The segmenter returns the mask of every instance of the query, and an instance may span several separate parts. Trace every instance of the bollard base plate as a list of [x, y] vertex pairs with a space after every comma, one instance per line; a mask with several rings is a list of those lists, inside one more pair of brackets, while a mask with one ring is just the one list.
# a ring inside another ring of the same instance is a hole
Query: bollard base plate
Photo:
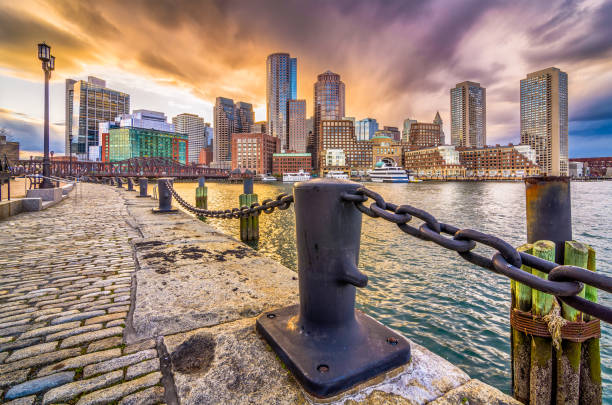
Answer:
[[256, 321], [256, 328], [307, 392], [317, 397], [323, 398], [336, 395], [380, 374], [408, 363], [410, 359], [410, 346], [407, 339], [356, 309], [355, 314], [362, 335], [355, 340], [360, 343], [351, 345], [339, 340], [332, 329], [322, 338], [313, 338], [296, 326], [299, 310], [299, 304], [262, 314]]
[[161, 213], [176, 213], [180, 211], [177, 209], [164, 209], [154, 208], [153, 207], [152, 212], [156, 214]]
[[143, 195], [145, 196], [141, 195], [138, 195], [135, 197], [140, 198], [148, 198], [152, 196], [150, 195]]

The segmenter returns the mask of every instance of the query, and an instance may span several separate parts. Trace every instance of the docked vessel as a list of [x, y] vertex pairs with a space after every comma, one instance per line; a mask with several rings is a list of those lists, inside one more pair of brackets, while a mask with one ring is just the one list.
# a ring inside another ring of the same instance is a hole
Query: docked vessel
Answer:
[[338, 170], [330, 170], [326, 175], [325, 177], [329, 178], [344, 179], [348, 180], [349, 178], [348, 174], [342, 171]]
[[299, 172], [295, 173], [284, 173], [283, 176], [283, 182], [292, 182], [307, 181], [311, 179], [310, 173], [300, 170]]
[[268, 174], [259, 174], [261, 175], [257, 175], [255, 179], [262, 182], [273, 182], [277, 181], [277, 178]]
[[408, 175], [407, 171], [400, 167], [391, 165], [387, 163], [381, 161], [377, 163], [375, 167], [369, 174], [371, 181], [375, 182], [396, 183], [403, 183], [416, 182], [413, 177]]

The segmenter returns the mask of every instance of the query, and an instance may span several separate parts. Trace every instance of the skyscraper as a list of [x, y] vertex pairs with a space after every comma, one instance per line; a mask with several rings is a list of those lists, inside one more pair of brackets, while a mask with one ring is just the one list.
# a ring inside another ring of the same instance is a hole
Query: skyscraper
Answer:
[[406, 118], [403, 123], [402, 136], [402, 141], [407, 142], [408, 142], [410, 134], [411, 126], [413, 124], [417, 122], [417, 120], [413, 120], [409, 118]]
[[486, 89], [480, 86], [480, 83], [466, 81], [457, 84], [456, 87], [450, 90], [451, 108], [451, 138], [452, 144], [457, 146], [474, 147], [480, 148], [486, 146]]
[[445, 143], [445, 135], [443, 129], [443, 122], [439, 113], [439, 111], [437, 111], [436, 114], [435, 119], [434, 117], [433, 123], [439, 125], [440, 131], [440, 141], [439, 145], [444, 145]]
[[223, 168], [229, 168], [231, 165], [231, 139], [233, 133], [249, 133], [254, 122], [254, 114], [251, 103], [238, 102], [234, 104], [233, 100], [221, 97], [217, 97], [213, 113], [214, 117], [213, 158], [213, 166]]
[[317, 81], [314, 85], [314, 133], [312, 139], [312, 144], [313, 162], [316, 166], [315, 169], [319, 168], [320, 159], [318, 155], [320, 139], [320, 129], [322, 121], [327, 120], [341, 120], [345, 115], [345, 85], [340, 79], [340, 75], [332, 72], [330, 70], [318, 75]]
[[276, 53], [268, 56], [266, 64], [267, 76], [266, 90], [267, 106], [267, 133], [280, 139], [281, 141], [281, 150], [287, 150], [289, 141], [288, 138], [288, 130], [287, 105], [289, 100], [297, 99], [297, 58], [291, 58], [289, 54], [285, 53]]
[[306, 113], [306, 100], [289, 100], [287, 105], [288, 113], [287, 111], [288, 121], [288, 150], [298, 153], [305, 153], [307, 144]]
[[254, 114], [252, 105], [248, 103], [242, 102], [237, 102], [235, 108], [236, 106], [236, 120], [237, 118], [236, 130], [233, 132], [247, 133], [251, 132], [251, 127], [254, 123]]
[[[130, 113], [130, 98], [128, 94], [106, 88], [106, 81], [90, 76], [87, 81], [66, 79], [65, 102], [65, 111], [66, 117], [65, 134], [66, 154], [70, 153], [70, 149], [80, 159], [87, 159], [90, 146], [99, 147], [98, 131], [100, 123], [113, 121], [117, 116]], [[70, 137], [72, 137], [72, 149], [70, 145]]]
[[536, 151], [536, 160], [542, 174], [551, 175], [568, 175], [568, 75], [557, 68], [552, 67], [528, 74], [526, 78], [520, 81], [520, 93], [521, 143], [530, 145]]
[[355, 133], [357, 140], [361, 141], [365, 141], [369, 140], [373, 137], [375, 132], [378, 131], [378, 124], [376, 119], [370, 118], [365, 118], [355, 122]]
[[235, 132], [236, 126], [235, 108], [233, 100], [221, 97], [217, 97], [213, 112], [214, 118], [213, 159], [213, 165], [217, 167], [228, 168], [231, 166], [231, 134]]
[[201, 149], [207, 147], [207, 140], [204, 121], [203, 118], [195, 114], [183, 113], [172, 118], [172, 122], [175, 127], [175, 132], [188, 135], [188, 163], [197, 163]]

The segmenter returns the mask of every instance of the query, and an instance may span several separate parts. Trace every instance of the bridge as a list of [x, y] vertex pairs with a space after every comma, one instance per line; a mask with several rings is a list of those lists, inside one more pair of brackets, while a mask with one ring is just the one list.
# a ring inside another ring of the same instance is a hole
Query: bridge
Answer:
[[[105, 177], [158, 177], [167, 176], [179, 179], [188, 179], [201, 177], [225, 179], [230, 177], [230, 171], [225, 169], [208, 168], [181, 164], [169, 158], [153, 157], [141, 157], [115, 162], [98, 162], [70, 160], [51, 160], [50, 174], [57, 177], [80, 176]], [[31, 160], [19, 160], [12, 162], [12, 175], [28, 175], [42, 173], [42, 160]]]

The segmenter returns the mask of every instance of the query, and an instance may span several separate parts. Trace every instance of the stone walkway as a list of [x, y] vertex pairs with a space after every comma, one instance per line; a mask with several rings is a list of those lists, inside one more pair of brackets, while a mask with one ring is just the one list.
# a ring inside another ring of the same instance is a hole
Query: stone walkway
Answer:
[[59, 403], [94, 404], [108, 403], [135, 404], [164, 402], [159, 359], [155, 340], [149, 339], [130, 345], [125, 345], [124, 330], [131, 302], [131, 285], [135, 264], [131, 240], [141, 236], [126, 222], [127, 212], [119, 191], [112, 188], [83, 183], [85, 199], [72, 195], [68, 200], [41, 212], [24, 213], [0, 222], [0, 401], [8, 404]]

